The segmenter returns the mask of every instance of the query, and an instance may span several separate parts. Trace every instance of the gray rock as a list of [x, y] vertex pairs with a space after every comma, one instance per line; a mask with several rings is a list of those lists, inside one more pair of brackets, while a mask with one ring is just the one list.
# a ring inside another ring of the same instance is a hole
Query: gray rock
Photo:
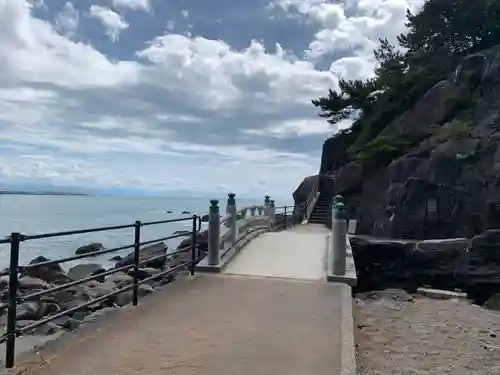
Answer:
[[67, 330], [72, 331], [76, 329], [81, 323], [81, 321], [70, 317], [68, 316], [62, 316], [53, 320], [53, 323]]
[[90, 243], [92, 244], [85, 245], [78, 248], [75, 252], [76, 255], [87, 254], [88, 254], [99, 251], [104, 250], [104, 246], [100, 243]]
[[484, 305], [487, 308], [493, 310], [500, 311], [500, 293], [497, 293], [489, 298]]
[[[145, 260], [155, 257], [166, 254], [168, 247], [162, 242], [141, 248], [139, 260], [142, 261], [147, 261], [141, 266], [145, 267], [162, 268], [165, 263], [165, 259], [159, 259], [148, 261]], [[134, 252], [132, 252], [121, 260], [116, 263], [116, 268], [134, 264]]]
[[[67, 283], [71, 281], [67, 276], [62, 267], [58, 264], [51, 264], [53, 265], [48, 265], [31, 268], [26, 269], [23, 275], [24, 275], [40, 279], [53, 284], [63, 284]], [[30, 265], [34, 265], [43, 262], [49, 261], [51, 260], [43, 256], [38, 256], [29, 262]]]
[[[133, 298], [133, 290], [129, 290], [122, 293], [118, 294], [116, 300], [116, 304], [119, 306], [124, 306], [131, 303]], [[138, 296], [141, 297], [145, 296], [154, 292], [154, 288], [149, 285], [145, 284], [140, 284], [138, 290]]]
[[[78, 280], [97, 275], [106, 271], [100, 264], [80, 264], [73, 267], [69, 270], [67, 275], [70, 279], [74, 280]], [[95, 279], [98, 281], [103, 282], [105, 278], [103, 275], [101, 278]]]
[[[138, 272], [137, 276], [139, 280], [142, 280], [157, 274], [161, 272], [161, 271], [155, 268], [147, 267], [145, 268], [140, 268], [138, 271]], [[134, 269], [132, 269], [128, 271], [128, 275], [132, 277], [134, 276]]]
[[85, 317], [83, 320], [84, 323], [91, 323], [95, 322], [100, 318], [116, 312], [118, 308], [114, 307], [109, 307], [94, 312], [91, 314]]
[[105, 283], [113, 286], [114, 288], [118, 289], [128, 285], [131, 285], [133, 282], [133, 278], [123, 272], [117, 272], [117, 273], [106, 276], [105, 281]]
[[41, 318], [44, 314], [44, 307], [40, 304], [36, 302], [25, 302], [17, 305], [16, 320], [37, 320]]
[[123, 259], [123, 257], [119, 255], [116, 255], [112, 257], [108, 260], [113, 261], [118, 261]]
[[[54, 334], [60, 330], [61, 329], [58, 325], [53, 322], [48, 322], [41, 325], [30, 330], [24, 332], [24, 335], [25, 334], [32, 335], [30, 334], [39, 335], [50, 335]], [[16, 325], [20, 328], [26, 327], [36, 322], [35, 320], [17, 320]]]

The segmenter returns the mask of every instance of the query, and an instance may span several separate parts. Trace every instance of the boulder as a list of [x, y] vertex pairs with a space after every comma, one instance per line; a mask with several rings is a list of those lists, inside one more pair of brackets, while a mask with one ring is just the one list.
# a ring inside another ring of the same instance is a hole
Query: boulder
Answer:
[[113, 286], [114, 288], [119, 289], [125, 286], [129, 285], [133, 283], [133, 278], [129, 275], [128, 275], [123, 272], [120, 272], [106, 276], [105, 281], [105, 283]]
[[[488, 229], [500, 227], [500, 191], [497, 186], [500, 179], [500, 128], [499, 123], [500, 93], [500, 45], [487, 50], [480, 51], [463, 59], [446, 79], [431, 87], [412, 107], [389, 123], [371, 144], [375, 156], [380, 156], [385, 162], [364, 163], [355, 157], [356, 149], [363, 146], [362, 136], [358, 136], [355, 145], [346, 143], [346, 137], [332, 137], [324, 142], [320, 173], [333, 177], [333, 189], [321, 189], [322, 193], [333, 196], [339, 192], [345, 196], [348, 209], [357, 220], [357, 233], [379, 237], [415, 239], [473, 237]], [[393, 155], [387, 155], [383, 142], [377, 142], [386, 139], [393, 141], [404, 140], [409, 144]], [[301, 187], [294, 194], [299, 194]]]
[[[22, 291], [36, 291], [50, 288], [49, 287], [49, 284], [45, 281], [41, 279], [28, 276], [23, 276], [18, 279], [18, 288]], [[0, 279], [0, 289], [8, 288], [9, 276], [2, 276]]]
[[[25, 332], [25, 334], [44, 335], [51, 335], [56, 333], [61, 329], [58, 325], [53, 322], [48, 322], [46, 323], [41, 325], [30, 330]], [[20, 328], [26, 327], [36, 322], [35, 320], [18, 320], [16, 323], [17, 327]]]
[[119, 255], [116, 255], [112, 257], [108, 260], [111, 261], [119, 261], [123, 259], [123, 257]]
[[[36, 267], [31, 267], [26, 269], [23, 273], [24, 275], [40, 279], [53, 284], [63, 284], [67, 283], [71, 281], [67, 276], [62, 267], [58, 264], [53, 264], [51, 265], [44, 265]], [[38, 256], [29, 262], [29, 265], [34, 265], [38, 263], [50, 261], [51, 260], [43, 256]]]
[[[132, 290], [128, 290], [124, 292], [119, 294], [118, 293], [116, 300], [116, 304], [119, 306], [124, 306], [131, 303], [132, 301], [133, 296], [133, 292]], [[140, 284], [138, 290], [138, 296], [141, 297], [150, 294], [154, 292], [154, 288], [152, 286], [145, 284]]]
[[[100, 274], [106, 271], [100, 264], [80, 264], [70, 268], [67, 275], [71, 280], [78, 280]], [[103, 275], [101, 278], [96, 279], [98, 282], [103, 282], [105, 278]]]
[[495, 246], [491, 244], [499, 234], [497, 231], [488, 231], [475, 238], [471, 241], [467, 239], [429, 240], [425, 241], [386, 239], [357, 235], [350, 236], [351, 245], [356, 266], [358, 281], [356, 292], [390, 289], [403, 289], [413, 293], [420, 287], [426, 287], [450, 291], [461, 290], [477, 303], [482, 304], [492, 296], [500, 292], [500, 269], [498, 259], [498, 253], [500, 249], [500, 242]]
[[90, 243], [92, 244], [85, 245], [78, 248], [75, 252], [76, 255], [87, 254], [88, 254], [99, 251], [104, 250], [104, 246], [100, 243]]
[[490, 297], [484, 305], [486, 308], [497, 311], [500, 311], [500, 293], [498, 293]]
[[37, 302], [29, 301], [31, 302], [23, 302], [17, 306], [16, 317], [17, 320], [37, 320], [41, 318], [44, 314], [44, 309], [43, 305]]
[[[168, 247], [162, 242], [144, 247], [140, 249], [140, 253], [139, 260], [142, 261], [158, 256], [166, 254]], [[115, 267], [118, 268], [128, 265], [134, 264], [134, 258], [135, 260], [134, 252], [132, 252], [121, 260], [117, 262]], [[143, 266], [157, 268], [162, 268], [165, 264], [165, 259], [159, 259], [148, 261], [140, 265]]]

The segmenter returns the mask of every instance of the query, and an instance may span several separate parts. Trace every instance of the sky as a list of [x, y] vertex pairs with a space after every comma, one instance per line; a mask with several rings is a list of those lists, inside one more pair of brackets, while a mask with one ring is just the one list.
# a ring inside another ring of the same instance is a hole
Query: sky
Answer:
[[123, 189], [162, 194], [174, 191], [210, 192], [223, 190], [246, 196], [259, 196], [267, 192], [274, 197], [289, 197], [305, 176], [318, 172], [323, 141], [338, 130], [319, 117], [311, 101], [337, 88], [339, 78], [362, 79], [371, 77], [376, 66], [372, 52], [379, 38], [386, 37], [392, 42], [404, 30], [406, 9], [417, 10], [424, 0], [107, 0], [0, 0], [0, 186], [44, 186], [92, 188], [110, 191]]

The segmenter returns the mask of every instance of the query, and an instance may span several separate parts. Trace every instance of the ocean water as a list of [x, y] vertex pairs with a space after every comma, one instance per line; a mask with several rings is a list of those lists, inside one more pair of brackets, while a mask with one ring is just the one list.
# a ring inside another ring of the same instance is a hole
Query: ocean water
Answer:
[[[193, 214], [202, 215], [208, 213], [209, 199], [195, 198], [120, 197], [90, 196], [49, 196], [3, 195], [0, 198], [0, 238], [4, 238], [12, 232], [19, 232], [26, 235], [126, 224], [133, 224], [137, 219], [145, 222], [193, 216]], [[94, 242], [100, 242], [107, 248], [117, 247], [132, 244], [134, 236], [134, 228], [27, 241], [20, 243], [20, 265], [26, 264], [36, 256], [43, 255], [50, 259], [58, 259], [73, 255], [77, 247]], [[155, 225], [141, 228], [141, 242], [167, 236], [178, 230], [192, 230], [192, 220], [181, 222]], [[65, 269], [79, 263], [98, 262], [107, 268], [115, 263], [108, 260], [114, 255], [119, 254], [123, 256], [129, 253], [131, 249], [62, 264]], [[0, 269], [8, 266], [10, 249], [8, 245], [0, 245]], [[247, 205], [264, 203], [256, 199], [238, 199], [236, 204], [240, 207]], [[165, 241], [169, 248], [175, 248], [183, 238], [179, 238]], [[221, 214], [225, 213], [225, 198], [220, 199]], [[182, 211], [190, 211], [190, 215], [183, 215]], [[202, 223], [204, 229], [207, 223]]]

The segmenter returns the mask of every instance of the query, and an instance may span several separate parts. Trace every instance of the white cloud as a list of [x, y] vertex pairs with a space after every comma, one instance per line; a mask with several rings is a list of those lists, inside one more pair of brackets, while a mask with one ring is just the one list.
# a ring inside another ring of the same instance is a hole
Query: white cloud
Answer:
[[113, 0], [112, 5], [113, 3], [113, 7], [117, 8], [135, 10], [142, 10], [148, 12], [151, 10], [151, 5], [150, 0]]
[[[76, 41], [58, 32], [57, 27], [34, 16], [26, 0], [0, 0], [0, 166], [0, 180], [11, 181], [43, 180], [85, 186], [139, 186], [153, 190], [183, 187], [201, 190], [214, 189], [218, 185], [225, 185], [239, 194], [250, 193], [261, 194], [264, 188], [273, 195], [289, 197], [304, 176], [317, 172], [323, 136], [334, 131], [317, 114], [310, 101], [337, 86], [337, 76], [357, 77], [371, 75], [373, 64], [360, 54], [348, 56], [333, 63], [330, 72], [316, 70], [314, 61], [303, 60], [277, 45], [274, 52], [267, 51], [261, 42], [252, 41], [244, 48], [236, 50], [224, 41], [169, 33], [151, 38], [127, 60], [112, 59], [90, 44]], [[288, 0], [295, 10], [300, 5], [300, 16], [318, 23], [320, 30], [311, 44], [311, 52], [322, 31], [346, 30], [347, 13], [320, 12], [325, 2], [304, 0], [308, 8], [294, 0]], [[103, 6], [93, 5], [90, 13], [108, 27], [110, 37], [116, 39], [129, 25], [118, 14]], [[123, 9], [145, 9], [131, 1], [115, 0], [113, 6]], [[372, 40], [361, 31], [352, 32], [353, 38], [363, 43]], [[324, 39], [325, 51], [333, 47]], [[342, 46], [342, 38], [331, 43]]]
[[[382, 37], [387, 37], [391, 43], [397, 44], [396, 37], [405, 29], [406, 15], [407, 8], [414, 11], [422, 6], [425, 0], [351, 0], [340, 3], [332, 3], [326, 0], [273, 0], [274, 7], [280, 7], [287, 12], [296, 12], [318, 24], [319, 28], [309, 46], [307, 55], [314, 60], [335, 52], [355, 49], [357, 57], [363, 57], [367, 62], [367, 68], [373, 69], [373, 60], [372, 51], [376, 48], [378, 39]], [[349, 16], [346, 9], [350, 10]]]
[[92, 5], [89, 9], [90, 16], [100, 21], [106, 29], [106, 35], [108, 35], [113, 42], [117, 41], [122, 31], [126, 29], [130, 26], [119, 14], [108, 8], [97, 5]]
[[[74, 37], [76, 31], [79, 25], [79, 13], [71, 2], [67, 1], [63, 7], [55, 16], [55, 25], [56, 29], [64, 35], [70, 38]], [[34, 7], [42, 7], [47, 6], [42, 2], [35, 3]]]

